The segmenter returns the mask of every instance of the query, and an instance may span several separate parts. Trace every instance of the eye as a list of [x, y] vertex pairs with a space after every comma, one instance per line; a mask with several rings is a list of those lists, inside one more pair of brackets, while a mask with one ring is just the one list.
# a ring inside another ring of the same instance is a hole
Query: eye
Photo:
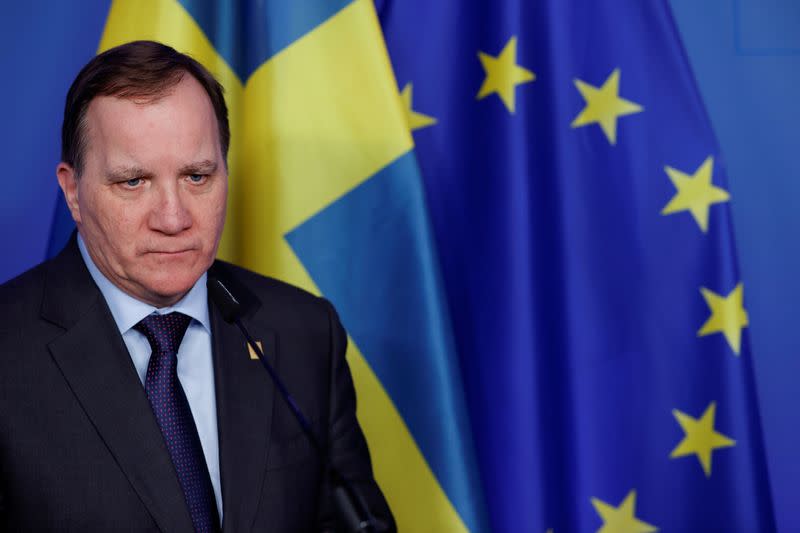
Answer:
[[201, 184], [205, 182], [207, 180], [208, 176], [203, 174], [192, 174], [188, 176], [189, 181], [194, 184]]
[[134, 178], [128, 180], [124, 182], [127, 187], [131, 188], [135, 188], [142, 184], [142, 178]]

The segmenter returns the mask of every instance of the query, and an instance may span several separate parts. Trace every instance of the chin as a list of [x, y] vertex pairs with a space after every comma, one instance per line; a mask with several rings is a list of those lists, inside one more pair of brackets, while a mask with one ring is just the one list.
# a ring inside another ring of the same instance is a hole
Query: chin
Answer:
[[208, 268], [213, 260], [205, 260], [204, 254], [189, 253], [170, 256], [149, 256], [150, 264], [145, 268], [140, 270], [138, 275], [139, 283], [154, 299], [171, 304], [177, 301], [189, 291]]
[[184, 271], [172, 276], [147, 280], [143, 285], [146, 290], [162, 301], [169, 302], [170, 305], [181, 299], [184, 295], [190, 291], [204, 271], [199, 272], [195, 274]]

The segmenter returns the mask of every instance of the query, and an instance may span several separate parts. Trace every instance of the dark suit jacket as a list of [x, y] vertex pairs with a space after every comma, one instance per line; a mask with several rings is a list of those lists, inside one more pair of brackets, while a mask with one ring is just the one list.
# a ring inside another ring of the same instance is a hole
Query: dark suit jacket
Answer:
[[[61, 254], [0, 287], [0, 531], [192, 531], [192, 526], [176, 474], [142, 386], [104, 298], [87, 272], [74, 238]], [[323, 467], [259, 361], [251, 359], [239, 329], [226, 323], [210, 303], [225, 531], [315, 531], [332, 527], [330, 489]], [[355, 417], [354, 389], [345, 359], [346, 336], [330, 303], [288, 285], [218, 261], [212, 269], [245, 304], [244, 324], [263, 347], [327, 449], [331, 462], [360, 488], [374, 514], [392, 524], [391, 514], [372, 474], [367, 446]]]

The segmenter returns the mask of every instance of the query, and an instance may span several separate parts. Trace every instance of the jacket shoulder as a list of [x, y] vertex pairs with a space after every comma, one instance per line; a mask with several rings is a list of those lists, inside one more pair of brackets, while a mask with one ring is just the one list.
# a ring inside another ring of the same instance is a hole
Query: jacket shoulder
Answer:
[[[231, 293], [244, 304], [245, 309], [256, 307], [282, 322], [286, 320], [292, 321], [301, 319], [306, 321], [316, 317], [328, 321], [331, 314], [335, 314], [331, 305], [328, 301], [305, 290], [280, 280], [267, 276], [262, 275], [224, 261], [217, 260], [210, 271], [210, 275], [217, 276], [226, 283], [231, 285]], [[254, 301], [248, 301], [252, 296]]]
[[14, 328], [20, 320], [29, 320], [34, 316], [38, 317], [42, 301], [45, 276], [48, 262], [43, 262], [12, 279], [0, 285], [0, 323], [4, 324], [3, 329]]
[[[45, 262], [0, 285], [0, 374], [5, 374], [6, 379], [14, 375], [12, 369], [17, 368], [20, 361], [31, 363], [44, 353], [41, 349], [55, 336], [59, 334], [60, 328], [42, 319], [42, 312], [44, 301], [46, 273], [49, 264]], [[0, 378], [0, 389], [3, 382]]]

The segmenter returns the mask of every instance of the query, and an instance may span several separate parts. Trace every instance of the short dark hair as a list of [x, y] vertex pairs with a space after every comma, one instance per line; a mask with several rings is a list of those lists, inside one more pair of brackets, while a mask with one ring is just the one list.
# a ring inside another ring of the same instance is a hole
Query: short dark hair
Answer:
[[110, 49], [94, 57], [79, 73], [69, 89], [66, 100], [62, 128], [62, 145], [61, 160], [75, 168], [77, 176], [81, 174], [86, 147], [86, 113], [91, 101], [98, 96], [112, 96], [146, 101], [155, 101], [162, 97], [188, 73], [198, 81], [209, 97], [218, 123], [219, 138], [223, 156], [226, 161], [230, 139], [227, 105], [225, 104], [223, 87], [204, 66], [187, 55], [183, 54], [168, 46], [154, 41], [134, 41]]

